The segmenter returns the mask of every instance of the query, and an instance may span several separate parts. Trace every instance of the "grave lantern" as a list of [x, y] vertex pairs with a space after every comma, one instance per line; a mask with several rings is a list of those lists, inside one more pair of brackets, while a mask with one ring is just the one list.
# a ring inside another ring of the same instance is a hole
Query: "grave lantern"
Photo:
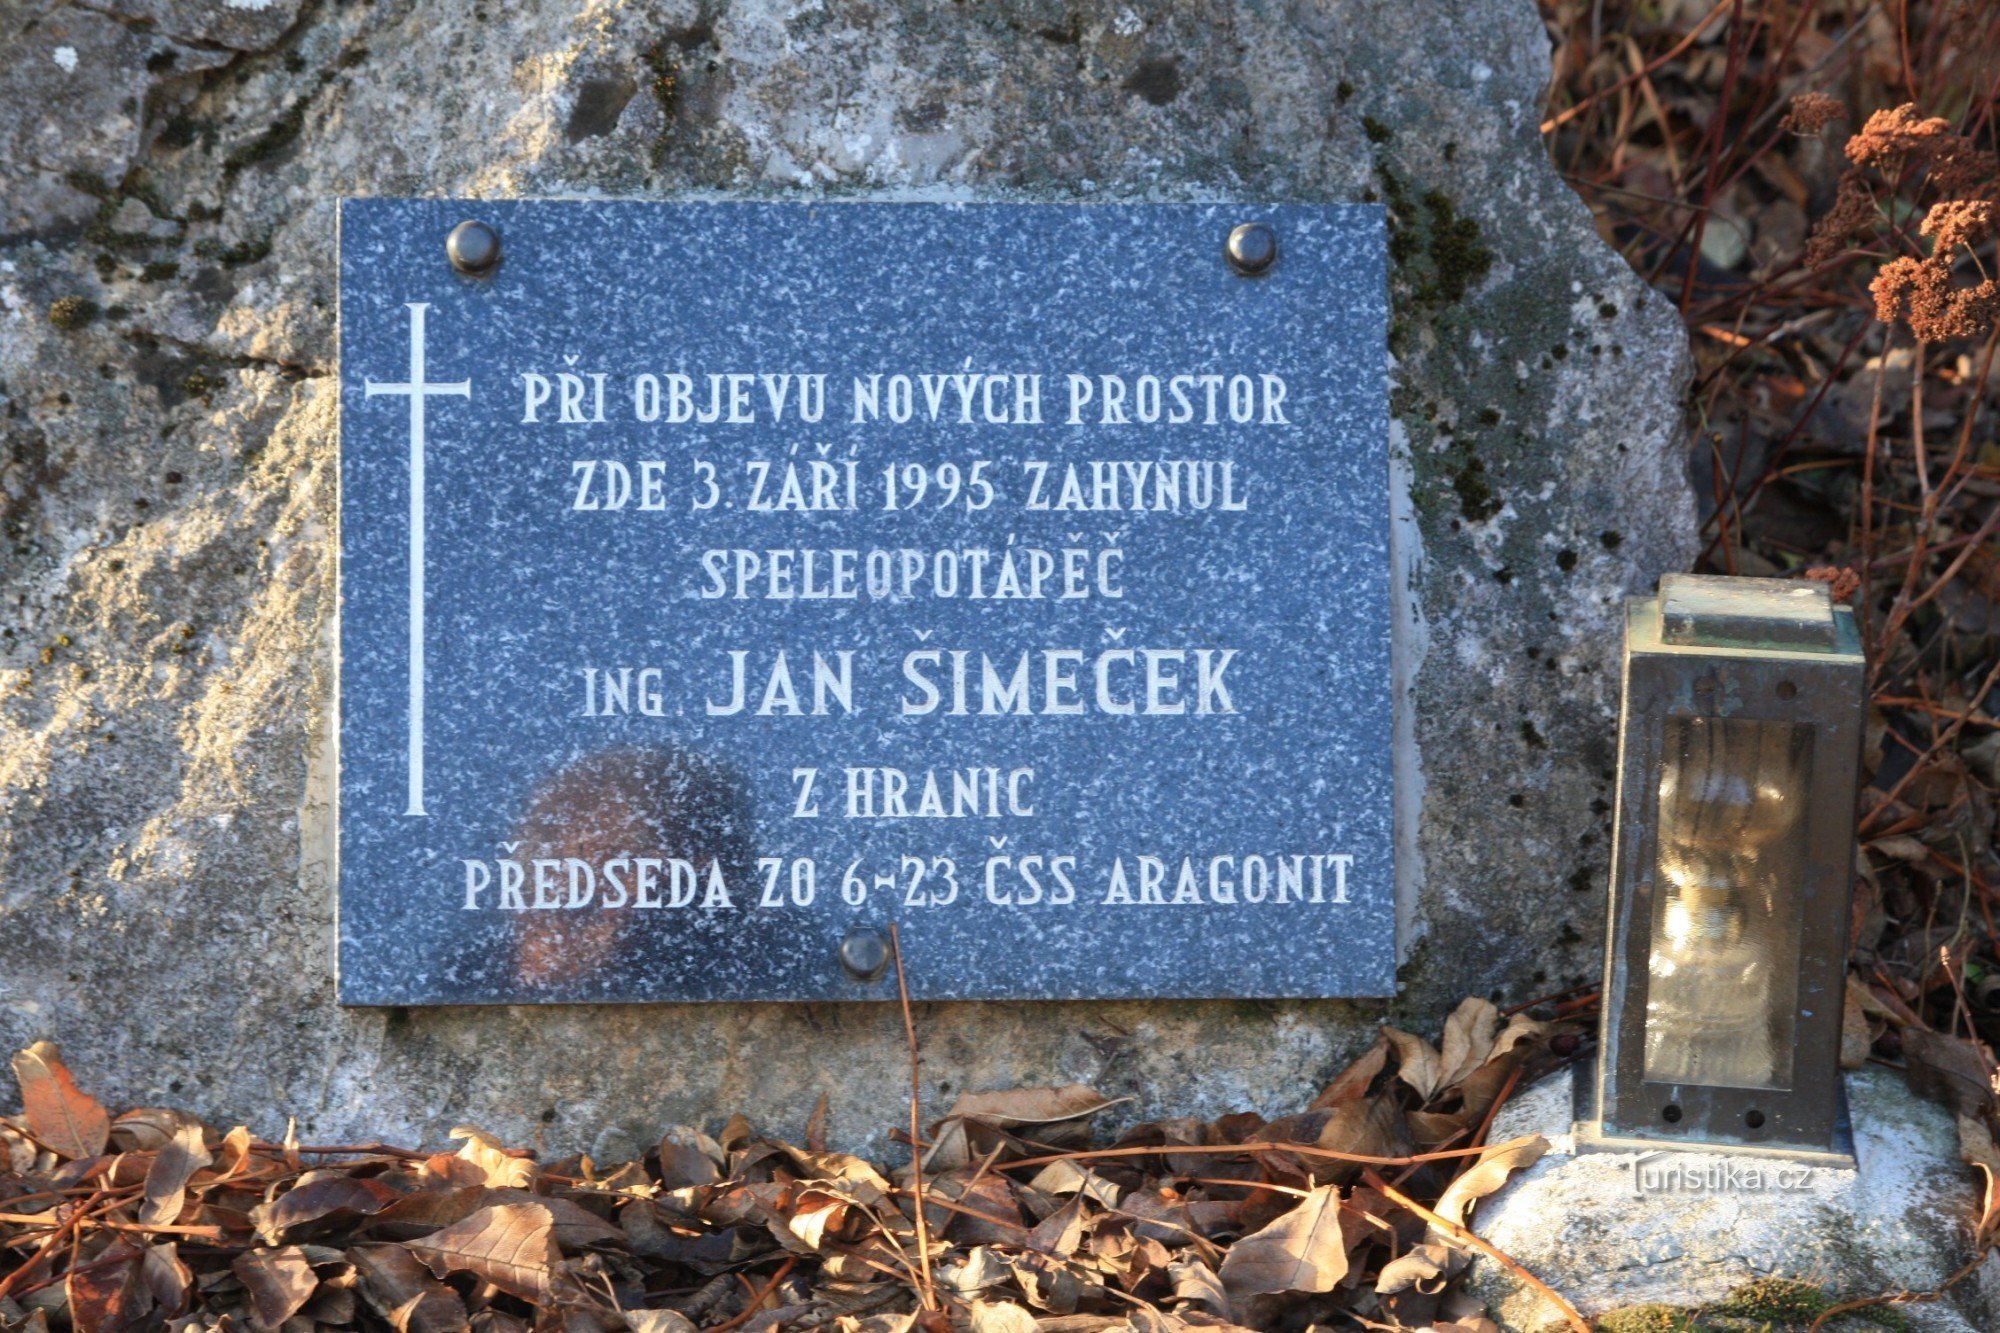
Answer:
[[1825, 583], [1668, 575], [1656, 595], [1628, 601], [1601, 1042], [1595, 1079], [1582, 1086], [1579, 1143], [1586, 1148], [1675, 1147], [1847, 1157], [1851, 1154], [1839, 1069], [1856, 787], [1864, 693], [1864, 660], [1852, 611], [1833, 604]]

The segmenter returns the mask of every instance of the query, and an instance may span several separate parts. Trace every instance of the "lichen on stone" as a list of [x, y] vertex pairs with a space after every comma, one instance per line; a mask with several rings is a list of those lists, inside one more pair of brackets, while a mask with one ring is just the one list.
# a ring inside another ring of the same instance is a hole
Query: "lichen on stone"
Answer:
[[101, 311], [95, 302], [83, 297], [73, 295], [59, 298], [50, 304], [47, 314], [50, 324], [65, 332], [75, 332], [93, 323]]

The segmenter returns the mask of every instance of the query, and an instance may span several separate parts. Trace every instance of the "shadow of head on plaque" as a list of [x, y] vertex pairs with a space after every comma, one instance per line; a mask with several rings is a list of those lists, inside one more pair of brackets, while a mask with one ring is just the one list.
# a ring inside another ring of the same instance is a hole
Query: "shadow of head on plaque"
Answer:
[[558, 1000], [637, 999], [660, 993], [700, 994], [704, 976], [742, 951], [747, 909], [754, 905], [753, 804], [743, 776], [715, 760], [671, 749], [622, 747], [577, 759], [536, 785], [510, 835], [525, 873], [515, 918], [512, 970], [516, 984]]

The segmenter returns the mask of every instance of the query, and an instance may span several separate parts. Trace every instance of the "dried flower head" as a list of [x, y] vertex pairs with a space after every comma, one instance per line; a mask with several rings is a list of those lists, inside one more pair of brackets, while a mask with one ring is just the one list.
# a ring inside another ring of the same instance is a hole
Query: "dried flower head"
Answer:
[[1935, 256], [1923, 260], [1907, 256], [1886, 263], [1870, 286], [1876, 302], [1876, 317], [1887, 324], [1902, 319], [1921, 342], [1937, 342], [1980, 336], [1990, 331], [2000, 317], [2000, 284], [1990, 279], [1973, 286], [1959, 287], [1954, 284], [1949, 261]]
[[1993, 235], [1995, 206], [1991, 201], [1968, 199], [1946, 199], [1932, 206], [1920, 226], [1921, 233], [1934, 238], [1934, 256], [1947, 257], [1961, 245], [1971, 246]]
[[1779, 121], [1779, 128], [1783, 131], [1802, 136], [1816, 134], [1835, 121], [1846, 118], [1845, 105], [1836, 98], [1822, 92], [1803, 92], [1794, 97], [1787, 112]]
[[1874, 113], [1846, 145], [1846, 155], [1858, 166], [1873, 167], [1892, 177], [1909, 168], [1927, 168], [1932, 188], [1941, 196], [1982, 197], [1992, 195], [2000, 169], [2000, 158], [1976, 147], [1970, 137], [1954, 132], [1943, 117], [1920, 117], [1911, 103], [1893, 109]]
[[1860, 169], [1855, 167], [1842, 175], [1834, 205], [1815, 226], [1805, 248], [1805, 260], [1808, 266], [1817, 267], [1838, 255], [1851, 238], [1868, 228], [1876, 220], [1877, 210], [1873, 195]]
[[2000, 181], [2000, 159], [1994, 153], [1974, 148], [1968, 139], [1957, 137], [1955, 144], [1941, 150], [1931, 163], [1930, 183], [1940, 196], [1991, 197]]
[[1926, 162], [1936, 155], [1947, 141], [1960, 139], [1951, 130], [1949, 122], [1941, 117], [1919, 117], [1913, 102], [1892, 109], [1874, 112], [1845, 146], [1846, 155], [1855, 164], [1891, 171], [1904, 160], [1913, 157]]
[[1842, 566], [1819, 566], [1804, 570], [1804, 577], [1809, 580], [1825, 582], [1829, 585], [1829, 594], [1836, 604], [1846, 604], [1851, 602], [1861, 583], [1860, 576], [1856, 570]]

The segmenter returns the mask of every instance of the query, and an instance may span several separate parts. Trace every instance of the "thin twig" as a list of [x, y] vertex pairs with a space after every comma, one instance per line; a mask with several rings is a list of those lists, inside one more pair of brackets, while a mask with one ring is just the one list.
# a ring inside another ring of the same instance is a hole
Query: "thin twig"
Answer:
[[1281, 1152], [1380, 1167], [1399, 1167], [1420, 1163], [1476, 1156], [1486, 1150], [1478, 1147], [1436, 1151], [1399, 1157], [1387, 1157], [1341, 1152], [1308, 1144], [1266, 1141], [1249, 1141], [1230, 1145], [1195, 1145], [1173, 1144], [1074, 1151], [998, 1164], [998, 1170], [1009, 1171], [1044, 1166], [1057, 1162], [1150, 1155], [1245, 1155], [1261, 1152]]
[[712, 1328], [708, 1333], [728, 1333], [750, 1320], [756, 1313], [761, 1303], [772, 1294], [797, 1263], [796, 1256], [788, 1256], [764, 1286], [753, 1291], [743, 1311], [729, 1320]]
[[1719, 0], [1715, 7], [1675, 46], [1633, 74], [1605, 88], [1592, 93], [1561, 113], [1542, 123], [1539, 128], [1541, 133], [1547, 134], [1579, 115], [1604, 97], [1628, 87], [1654, 72], [1684, 52], [1695, 43], [1703, 31], [1736, 0]]
[[1463, 1244], [1477, 1249], [1506, 1268], [1555, 1307], [1575, 1333], [1591, 1333], [1591, 1327], [1574, 1306], [1514, 1259], [1465, 1228], [1451, 1222], [1398, 1191], [1371, 1171], [1363, 1173], [1367, 1182], [1391, 1200]]
[[1973, 1259], [1946, 1279], [1938, 1288], [1924, 1292], [1913, 1292], [1906, 1290], [1838, 1303], [1821, 1312], [1810, 1326], [1807, 1333], [1818, 1333], [1828, 1321], [1857, 1310], [1892, 1304], [1919, 1303], [1935, 1301], [1941, 1298], [1947, 1290], [1977, 1270], [1987, 1260], [1989, 1249], [1983, 1246]]
[[908, 1043], [911, 1082], [910, 1115], [912, 1188], [915, 1205], [915, 1221], [921, 1280], [918, 1294], [924, 1311], [932, 1311], [938, 1308], [931, 1272], [928, 1229], [923, 1190], [923, 1150], [921, 1146], [920, 1119], [921, 1082], [919, 1049], [901, 950], [898, 926], [893, 922], [889, 928], [902, 1014]]

